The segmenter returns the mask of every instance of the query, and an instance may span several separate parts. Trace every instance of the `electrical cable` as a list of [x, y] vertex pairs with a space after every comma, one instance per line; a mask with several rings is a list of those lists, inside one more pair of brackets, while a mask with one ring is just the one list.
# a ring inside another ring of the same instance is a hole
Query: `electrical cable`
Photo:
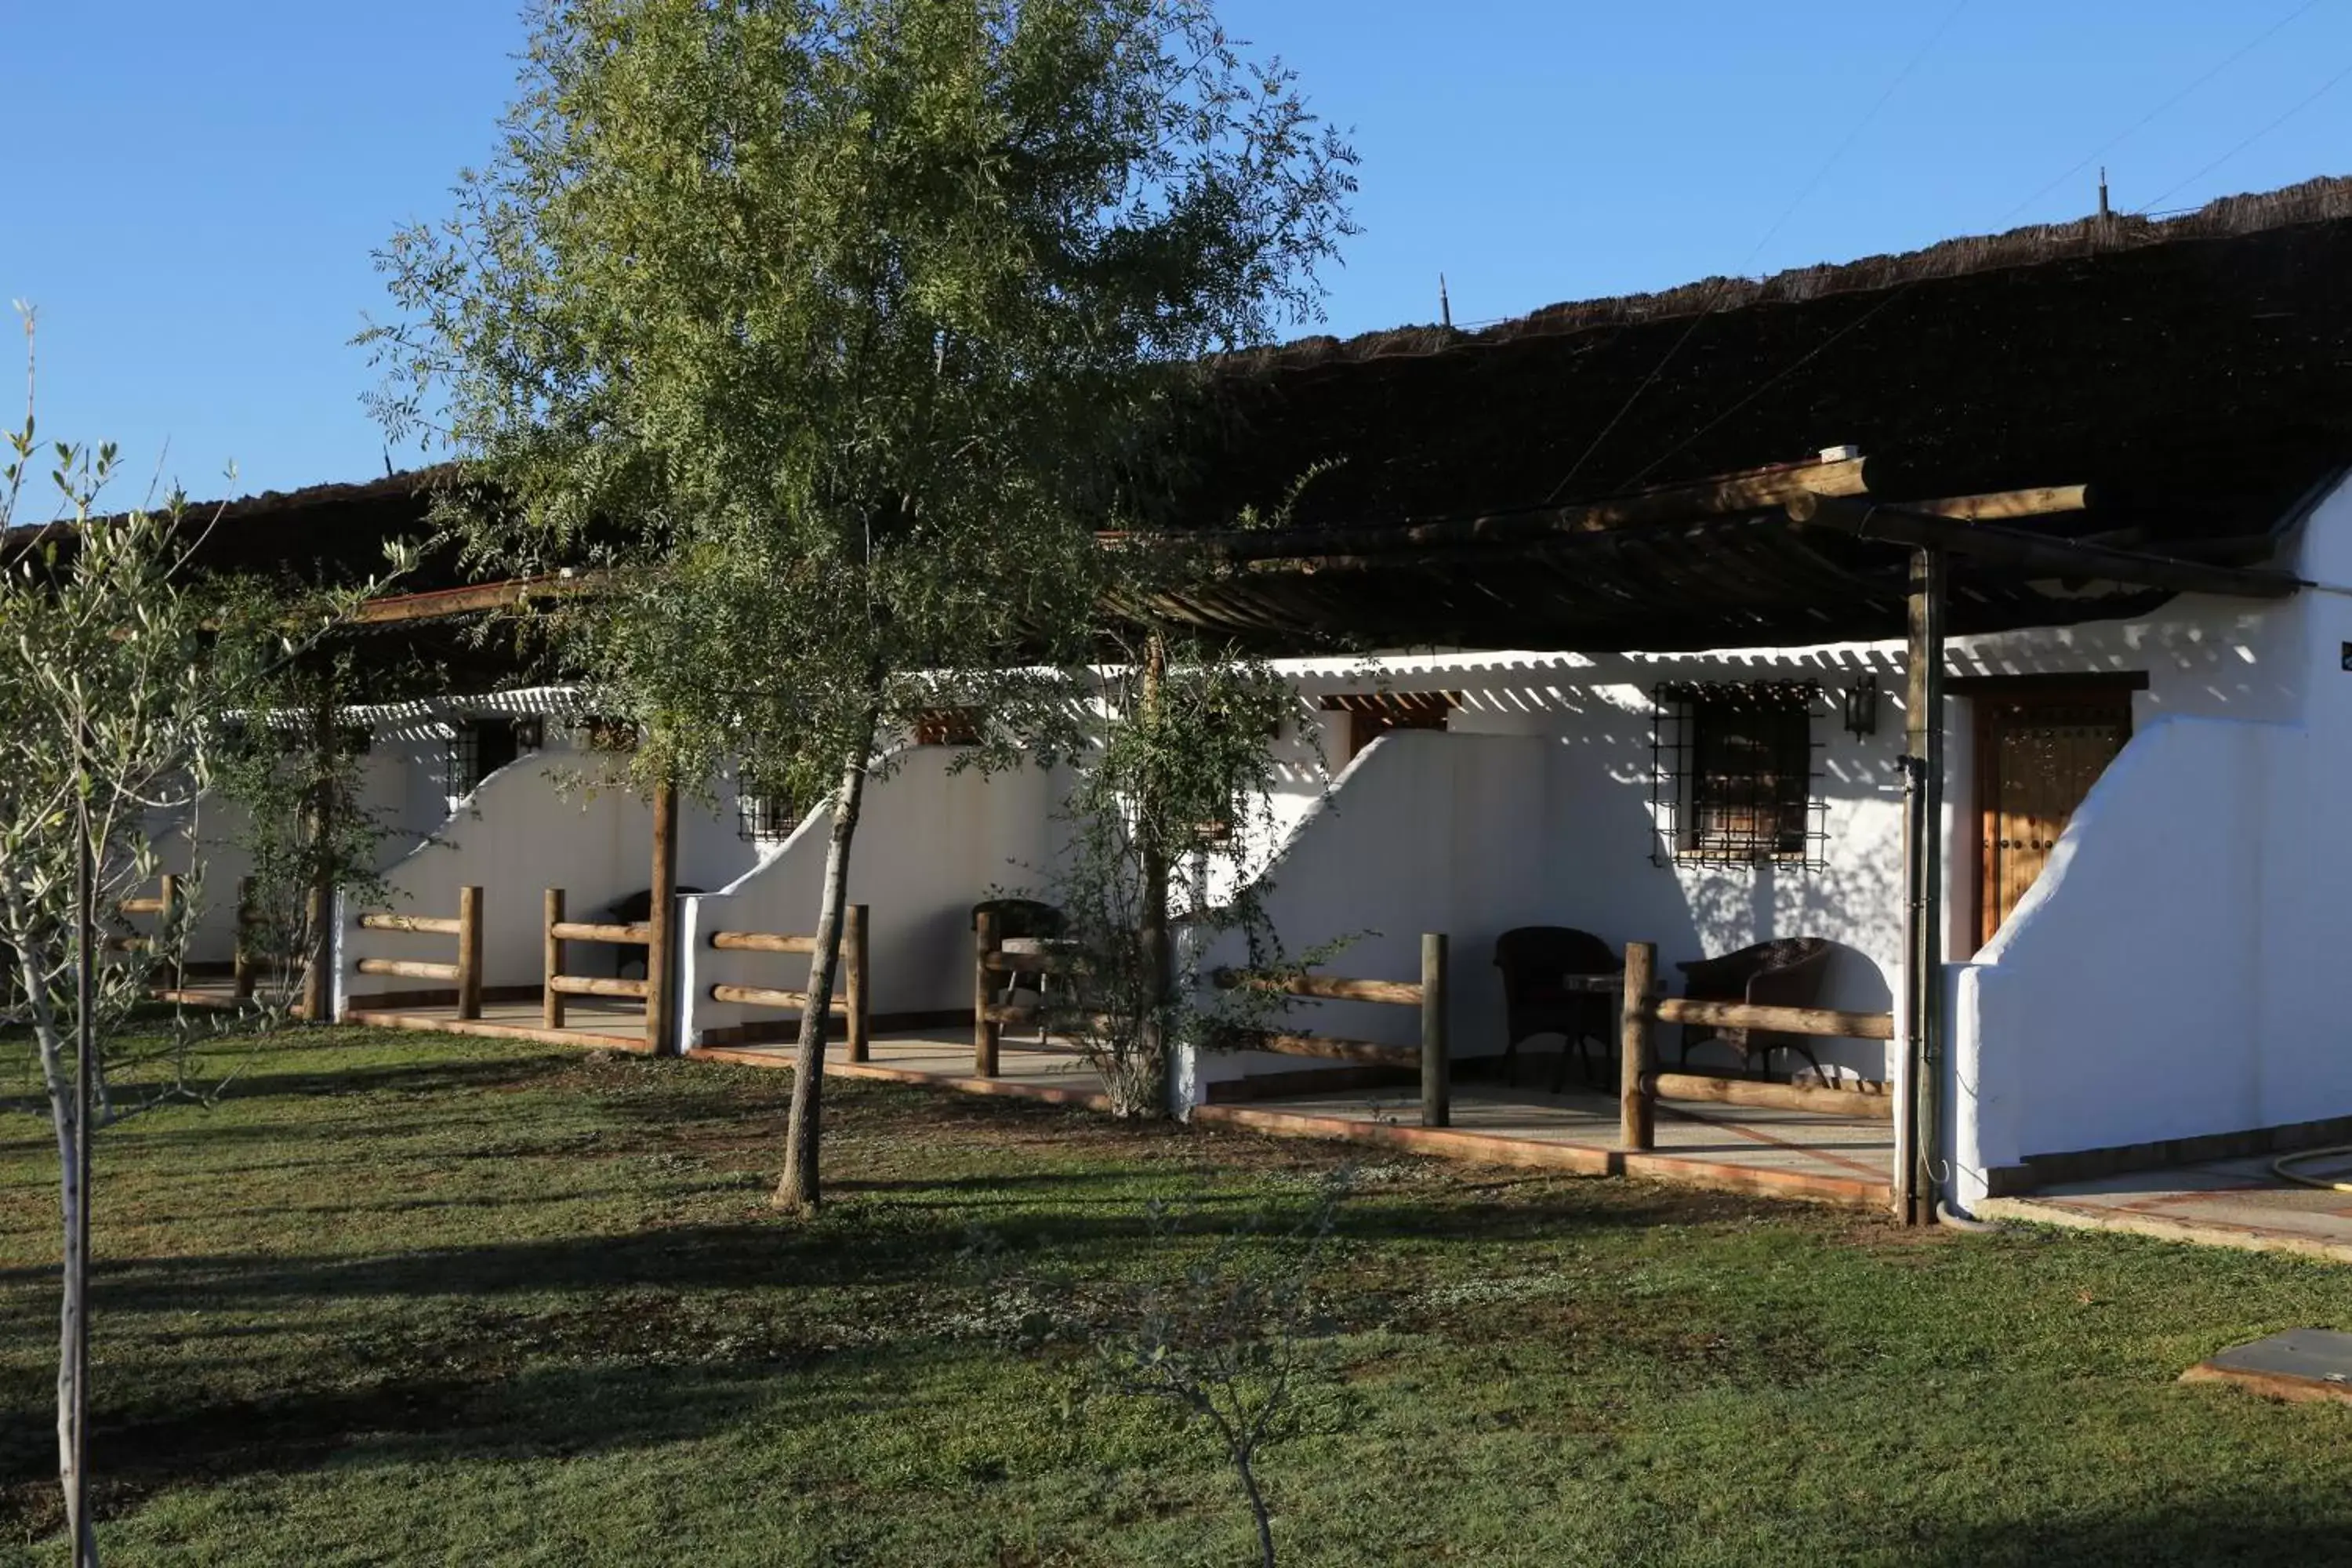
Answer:
[[2009, 210], [1993, 226], [1998, 228], [2066, 182], [2198, 90], [2294, 22], [2315, 8], [2321, 0], [2304, 0], [2303, 4], [2134, 122]]
[[2147, 204], [2139, 212], [2144, 215], [2177, 192], [2204, 177], [2282, 126], [2331, 91], [2352, 74], [2352, 64], [2347, 64], [2314, 90], [2271, 121], [2193, 174], [2178, 182]]
[[[1894, 100], [1895, 94], [1919, 66], [1952, 26], [1972, 0], [1958, 0], [1942, 19], [1906, 61], [1874, 103], [1863, 112], [1863, 118], [1854, 121], [1853, 128], [1817, 169], [1813, 169], [1813, 175], [1780, 212], [1780, 216], [1774, 218], [1770, 227], [1764, 231], [1764, 237], [1748, 248], [1748, 254], [1740, 258], [1740, 265], [1736, 269], [1736, 275], [1744, 275], [1780, 231], [1788, 228], [1788, 223], [1816, 192], [1821, 190], [1821, 182], [1830, 178], [1830, 169], [1834, 169], [1844, 155], [1853, 150], [1853, 144], [1879, 116], [1879, 111]], [[1667, 346], [1667, 350], [1633, 392], [1625, 395], [1625, 400], [1590, 442], [1585, 442], [1585, 449], [1576, 456], [1576, 460], [1543, 500], [1543, 505], [1552, 505], [1585, 468], [1585, 465], [1610, 436], [1633, 411], [1633, 405], [1642, 401], [1642, 395], [1658, 384], [1658, 376], [1663, 376], [1668, 364], [1672, 364], [1698, 332], [1698, 327], [1715, 313], [1715, 309], [1731, 282], [1731, 277], [1717, 280], [1696, 314], [1691, 316], [1691, 324], [1682, 330], [1682, 335]], [[2313, 5], [2320, 0], [2312, 0]]]
[[[1773, 374], [1724, 411], [1619, 484], [1618, 492], [1636, 488], [1655, 470], [1882, 313], [1925, 279], [1915, 279], [1897, 285], [1872, 307], [1790, 364]], [[1998, 228], [2095, 160], [2161, 116], [2317, 5], [2318, 0], [2305, 1], [2088, 155], [2005, 213], [1993, 226]], [[2139, 211], [2142, 215], [2172, 194], [2232, 157], [2314, 102], [2352, 72], [2349, 66], [2310, 96], [2185, 181], [2179, 182]]]

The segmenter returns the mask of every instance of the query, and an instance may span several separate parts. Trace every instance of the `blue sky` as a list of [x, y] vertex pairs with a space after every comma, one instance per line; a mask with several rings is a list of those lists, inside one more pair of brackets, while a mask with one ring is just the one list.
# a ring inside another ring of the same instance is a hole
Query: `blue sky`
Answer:
[[[1863, 256], [2090, 209], [2104, 160], [2119, 209], [2173, 209], [2352, 166], [2352, 0], [2137, 0], [2131, 6], [2072, 0], [1780, 0], [1778, 4], [1550, 0], [1224, 0], [1232, 30], [1286, 58], [1362, 153], [1361, 235], [1333, 278], [1328, 330], [1346, 333], [1435, 317], [1441, 270], [1459, 323], [1502, 318], [1554, 301]], [[0, 230], [0, 296], [40, 308], [40, 422], [46, 436], [118, 440], [133, 472], [174, 476], [199, 496], [367, 478], [384, 471], [384, 444], [358, 401], [372, 374], [349, 339], [383, 299], [369, 254], [400, 221], [440, 213], [454, 173], [488, 150], [521, 28], [505, 0], [407, 0], [400, 6], [239, 0], [215, 6], [121, 0], [103, 10], [25, 1], [8, 8], [0, 63], [0, 136], [13, 180]]]

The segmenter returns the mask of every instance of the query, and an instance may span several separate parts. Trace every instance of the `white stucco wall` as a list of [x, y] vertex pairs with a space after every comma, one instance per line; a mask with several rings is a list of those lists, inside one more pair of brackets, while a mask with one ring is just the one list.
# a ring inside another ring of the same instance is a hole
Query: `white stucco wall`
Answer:
[[2326, 883], [2294, 826], [2313, 821], [2310, 735], [2300, 726], [2167, 717], [2137, 734], [2079, 809], [2042, 878], [1974, 962], [1955, 967], [1950, 1036], [1955, 1062], [1952, 1127], [1964, 1203], [1983, 1195], [1985, 1171], [2027, 1156], [2263, 1127], [2352, 1110], [2352, 1053], [2315, 1006], [2330, 976], [2310, 937], [2333, 926]]
[[[559, 738], [549, 750], [527, 754], [488, 777], [444, 820], [430, 838], [407, 851], [386, 873], [393, 912], [454, 917], [460, 886], [480, 885], [484, 892], [483, 983], [486, 987], [534, 986], [543, 979], [543, 889], [563, 887], [570, 918], [593, 921], [607, 903], [649, 886], [653, 819], [646, 803], [625, 786], [593, 786], [601, 758], [571, 749]], [[716, 810], [685, 797], [679, 802], [677, 876], [681, 886], [717, 888], [732, 881], [755, 859], [755, 848], [739, 837], [730, 793], [722, 784]], [[339, 918], [338, 1005], [353, 994], [434, 988], [432, 984], [357, 974], [356, 961], [365, 956], [447, 962], [455, 954], [455, 939], [361, 931], [348, 898]], [[577, 973], [611, 973], [614, 949], [589, 946], [571, 960]]]
[[[971, 997], [971, 906], [992, 894], [1041, 886], [1051, 869], [1052, 813], [1058, 795], [1055, 775], [1028, 766], [991, 775], [955, 768], [956, 748], [915, 746], [900, 752], [896, 768], [867, 788], [850, 862], [848, 901], [868, 905], [869, 1009], [877, 1014], [923, 1013], [970, 1007]], [[814, 931], [832, 820], [830, 810], [819, 810], [755, 868], [709, 894], [683, 900], [682, 1016], [689, 1038], [778, 1014], [713, 1002], [709, 988], [721, 983], [797, 989], [805, 984], [807, 961], [798, 956], [715, 951], [709, 946], [709, 932], [723, 930], [803, 932]]]
[[1983, 1195], [1990, 1172], [2031, 1157], [2352, 1115], [2352, 1061], [2334, 1005], [2352, 856], [2338, 802], [2352, 771], [2352, 497], [2340, 489], [2312, 513], [2294, 545], [2292, 563], [2315, 585], [2288, 602], [2252, 610], [2181, 600], [2153, 651], [2151, 689], [2138, 702], [2140, 730], [2077, 814], [2042, 879], [1989, 944], [1949, 974], [1948, 1139], [1956, 1196], [1965, 1205]]
[[[1552, 901], [1550, 860], [1538, 830], [1551, 787], [1549, 747], [1536, 736], [1402, 731], [1381, 736], [1351, 762], [1327, 796], [1318, 791], [1258, 881], [1265, 911], [1290, 953], [1349, 938], [1320, 972], [1347, 977], [1418, 981], [1423, 932], [1449, 936], [1449, 1037], [1457, 1058], [1492, 1054], [1502, 1049], [1502, 997], [1491, 963], [1494, 940], [1504, 929], [1540, 921]], [[1402, 1046], [1419, 1041], [1419, 1013], [1408, 1007], [1339, 1001], [1300, 1001], [1287, 1022], [1304, 1031]], [[1213, 1054], [1178, 1070], [1179, 1080], [1197, 1087], [1262, 1071], [1313, 1071], [1315, 1059], [1250, 1052]], [[1208, 952], [1202, 970], [1246, 962], [1236, 938]]]

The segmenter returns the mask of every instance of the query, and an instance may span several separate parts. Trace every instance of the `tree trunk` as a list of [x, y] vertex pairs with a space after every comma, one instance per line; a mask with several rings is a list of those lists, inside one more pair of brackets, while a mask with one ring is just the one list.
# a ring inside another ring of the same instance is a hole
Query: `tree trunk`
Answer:
[[[1139, 831], [1140, 910], [1139, 938], [1145, 964], [1149, 994], [1140, 1038], [1148, 1075], [1165, 1086], [1167, 1077], [1166, 1011], [1173, 984], [1173, 950], [1169, 921], [1170, 859], [1160, 803], [1150, 798], [1152, 778], [1148, 771], [1141, 782], [1145, 795], [1136, 803], [1136, 818]], [[1142, 702], [1146, 725], [1158, 728], [1167, 665], [1166, 640], [1155, 630], [1147, 642]]]
[[323, 679], [312, 714], [312, 766], [315, 772], [304, 813], [303, 834], [310, 848], [305, 905], [304, 973], [301, 992], [303, 1016], [313, 1024], [331, 1022], [334, 960], [336, 869], [331, 847], [335, 783], [336, 711], [332, 684]]
[[[89, 970], [81, 966], [79, 992], [83, 1003], [76, 1036], [81, 1047], [73, 1079], [65, 1074], [65, 1029], [47, 989], [56, 976], [42, 972], [32, 916], [13, 879], [5, 880], [7, 944], [16, 956], [20, 979], [26, 990], [58, 1152], [60, 1209], [63, 1235], [57, 1408], [59, 1479], [75, 1568], [94, 1568], [98, 1561], [93, 1525], [87, 1508], [89, 1173], [90, 1085], [96, 1064], [89, 1047], [87, 1020], [90, 1018]], [[92, 953], [93, 910], [80, 910], [79, 967], [83, 952]], [[86, 879], [81, 890], [95, 897]]]
[[71, 1158], [62, 1187], [66, 1238], [60, 1318], [59, 1411], [60, 1471], [75, 1568], [94, 1568], [99, 1561], [88, 1503], [89, 1210], [92, 1113], [96, 1080], [95, 1001], [97, 955], [96, 865], [87, 804], [79, 814], [76, 954], [76, 1069]]
[[812, 1215], [820, 1203], [819, 1158], [822, 1076], [839, 951], [850, 857], [878, 723], [878, 710], [868, 710], [862, 738], [849, 750], [836, 791], [814, 944], [795, 1058], [784, 1171], [772, 1201], [776, 1206]]

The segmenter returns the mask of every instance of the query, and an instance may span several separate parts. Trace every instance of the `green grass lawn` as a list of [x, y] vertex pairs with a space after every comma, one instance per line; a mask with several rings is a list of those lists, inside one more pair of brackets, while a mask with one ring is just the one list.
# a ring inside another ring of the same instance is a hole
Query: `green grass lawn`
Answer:
[[[1249, 1517], [1220, 1454], [1170, 1416], [1099, 1386], [1073, 1300], [1166, 1272], [1187, 1254], [1148, 1224], [1152, 1199], [1190, 1200], [1202, 1226], [1300, 1209], [1347, 1150], [1220, 1131], [1118, 1126], [1087, 1113], [839, 1081], [827, 1085], [835, 1203], [814, 1223], [768, 1209], [789, 1075], [474, 1040], [334, 1030], [263, 1049], [216, 1108], [160, 1110], [107, 1136], [99, 1159], [96, 1459], [106, 1547], [116, 1563], [1228, 1564], [1251, 1561]], [[1865, 1216], [1652, 1186], [1385, 1158], [1361, 1170], [1319, 1289], [1333, 1325], [1295, 1435], [1263, 1461], [1286, 1563], [2310, 1563], [2352, 1561], [2352, 1410], [2276, 1405], [2173, 1378], [2222, 1345], [2292, 1325], [2352, 1325], [2352, 1270], [2094, 1235], [1913, 1236]], [[53, 1481], [54, 1172], [45, 1121], [17, 1113], [0, 1131], [0, 1562], [60, 1561]]]

